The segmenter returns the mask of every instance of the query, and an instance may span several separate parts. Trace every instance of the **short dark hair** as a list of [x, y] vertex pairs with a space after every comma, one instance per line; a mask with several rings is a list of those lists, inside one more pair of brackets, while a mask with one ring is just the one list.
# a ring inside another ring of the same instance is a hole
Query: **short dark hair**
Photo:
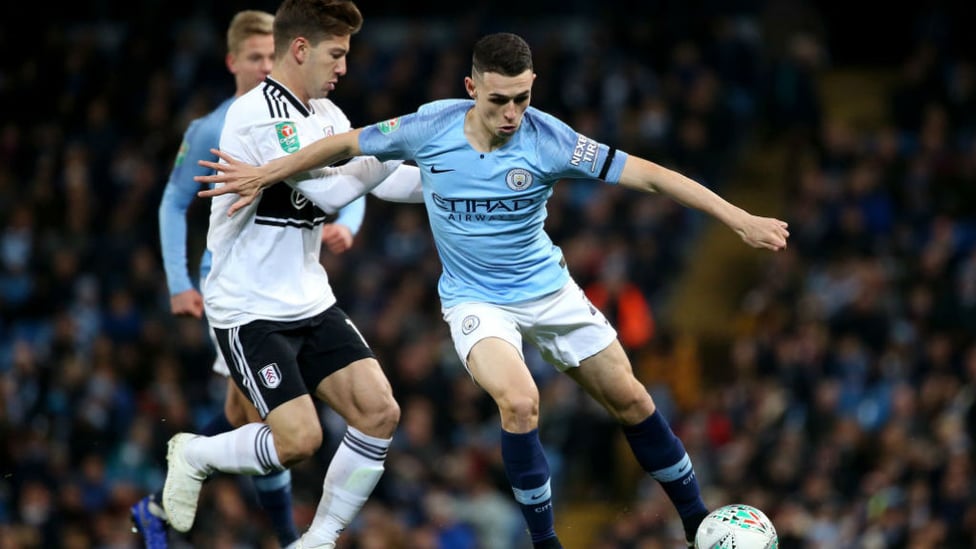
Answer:
[[336, 36], [351, 36], [359, 31], [364, 21], [362, 15], [354, 2], [350, 0], [284, 0], [275, 15], [273, 32], [276, 52], [285, 52], [292, 41], [299, 36], [307, 38], [313, 47], [323, 40]]
[[478, 40], [474, 47], [472, 59], [473, 71], [481, 74], [489, 72], [500, 74], [504, 76], [516, 76], [533, 69], [532, 55], [529, 45], [517, 34], [501, 32], [487, 35]]

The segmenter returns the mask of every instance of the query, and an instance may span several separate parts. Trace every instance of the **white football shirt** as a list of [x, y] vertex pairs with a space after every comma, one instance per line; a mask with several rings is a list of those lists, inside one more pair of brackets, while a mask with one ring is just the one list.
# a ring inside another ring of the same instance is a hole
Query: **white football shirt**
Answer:
[[[252, 204], [228, 217], [227, 210], [239, 198], [235, 193], [212, 198], [207, 247], [212, 255], [212, 267], [205, 284], [205, 309], [211, 326], [227, 329], [256, 320], [289, 321], [310, 318], [337, 302], [320, 261], [321, 229], [327, 214], [288, 182], [265, 189]], [[244, 162], [260, 165], [298, 150], [303, 146], [332, 134], [349, 131], [352, 126], [343, 112], [327, 98], [304, 104], [283, 85], [269, 77], [261, 84], [235, 101], [228, 110], [220, 140], [220, 149]]]

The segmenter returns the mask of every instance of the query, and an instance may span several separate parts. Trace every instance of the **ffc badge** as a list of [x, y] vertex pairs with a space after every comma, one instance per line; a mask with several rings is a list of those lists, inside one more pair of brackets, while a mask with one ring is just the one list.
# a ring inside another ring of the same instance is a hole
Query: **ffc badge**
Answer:
[[270, 389], [278, 388], [282, 380], [281, 374], [276, 363], [270, 363], [259, 370], [258, 375], [263, 385]]
[[282, 122], [275, 125], [277, 135], [281, 148], [286, 152], [290, 154], [298, 151], [300, 147], [297, 129], [293, 122]]

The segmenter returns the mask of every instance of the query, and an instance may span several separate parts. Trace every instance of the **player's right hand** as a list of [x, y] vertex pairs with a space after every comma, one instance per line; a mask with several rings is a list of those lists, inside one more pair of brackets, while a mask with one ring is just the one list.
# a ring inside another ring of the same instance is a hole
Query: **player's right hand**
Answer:
[[242, 162], [226, 153], [216, 149], [210, 149], [212, 153], [224, 162], [216, 162], [205, 160], [198, 160], [198, 164], [216, 171], [214, 175], [202, 176], [195, 176], [194, 180], [202, 184], [223, 184], [211, 189], [199, 191], [197, 195], [205, 198], [234, 193], [239, 195], [239, 199], [228, 209], [228, 217], [238, 210], [252, 203], [263, 189], [262, 168]]
[[789, 235], [788, 226], [786, 222], [777, 219], [746, 214], [743, 223], [736, 226], [735, 230], [745, 243], [755, 248], [762, 248], [777, 251], [786, 248]]
[[181, 316], [191, 316], [200, 320], [203, 314], [203, 299], [201, 294], [195, 289], [191, 289], [172, 295], [170, 299], [172, 315]]

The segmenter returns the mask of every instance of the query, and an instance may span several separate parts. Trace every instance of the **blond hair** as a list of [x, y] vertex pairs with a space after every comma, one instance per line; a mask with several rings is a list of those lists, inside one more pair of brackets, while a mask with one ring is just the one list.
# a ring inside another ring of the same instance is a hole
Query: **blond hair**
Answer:
[[227, 44], [228, 52], [233, 53], [238, 52], [244, 42], [253, 35], [271, 35], [273, 31], [274, 16], [267, 12], [256, 10], [245, 10], [237, 13], [232, 19], [227, 31]]

